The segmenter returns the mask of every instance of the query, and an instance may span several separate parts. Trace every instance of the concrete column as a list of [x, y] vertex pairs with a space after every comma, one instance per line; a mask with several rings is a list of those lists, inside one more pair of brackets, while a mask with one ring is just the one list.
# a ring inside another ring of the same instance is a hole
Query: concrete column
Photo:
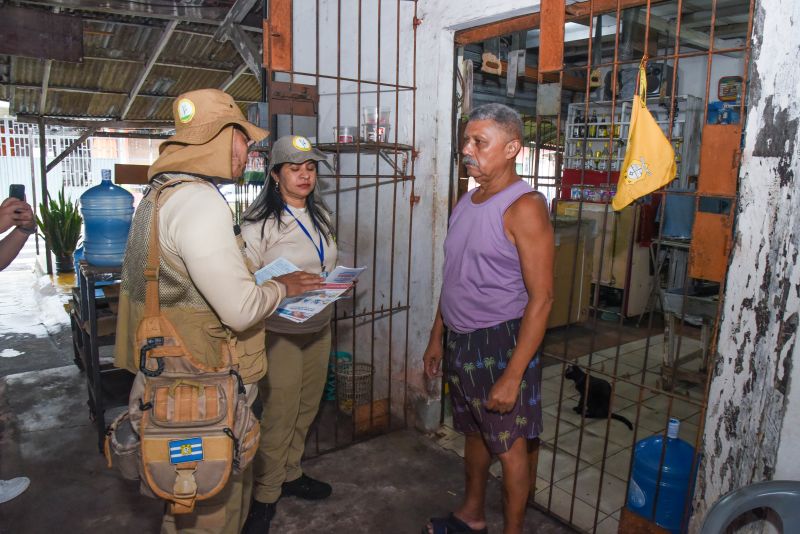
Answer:
[[784, 478], [798, 478], [796, 456], [800, 407], [800, 395], [793, 386], [800, 370], [794, 362], [800, 298], [800, 267], [797, 262], [800, 249], [800, 141], [800, 105], [797, 98], [800, 75], [800, 37], [792, 23], [800, 19], [800, 4], [793, 0], [759, 0], [756, 4], [749, 82], [749, 99], [732, 255], [727, 277], [716, 364], [709, 391], [709, 404], [702, 451], [704, 455], [694, 499], [695, 511], [690, 531], [697, 532], [709, 508], [724, 494], [757, 481]]

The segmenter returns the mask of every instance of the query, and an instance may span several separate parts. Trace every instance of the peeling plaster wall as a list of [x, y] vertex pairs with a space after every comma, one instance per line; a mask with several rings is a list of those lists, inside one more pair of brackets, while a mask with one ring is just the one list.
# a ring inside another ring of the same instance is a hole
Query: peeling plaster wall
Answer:
[[747, 117], [734, 242], [721, 323], [716, 368], [711, 383], [703, 449], [704, 457], [698, 480], [692, 529], [697, 532], [709, 507], [726, 493], [757, 481], [797, 476], [796, 441], [800, 410], [796, 382], [798, 369], [793, 356], [800, 305], [800, 267], [797, 263], [800, 246], [800, 196], [798, 192], [800, 169], [800, 105], [798, 99], [800, 37], [794, 24], [800, 19], [800, 4], [794, 0], [759, 0], [756, 7], [749, 93], [750, 108]]

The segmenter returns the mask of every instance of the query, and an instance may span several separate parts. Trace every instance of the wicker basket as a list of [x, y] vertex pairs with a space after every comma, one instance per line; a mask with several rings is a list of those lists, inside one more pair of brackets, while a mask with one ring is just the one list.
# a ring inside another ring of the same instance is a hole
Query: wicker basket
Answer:
[[351, 413], [354, 407], [359, 405], [368, 404], [370, 400], [371, 385], [373, 372], [372, 365], [364, 363], [354, 363], [340, 363], [336, 371], [336, 392], [338, 400], [339, 409], [344, 412]]

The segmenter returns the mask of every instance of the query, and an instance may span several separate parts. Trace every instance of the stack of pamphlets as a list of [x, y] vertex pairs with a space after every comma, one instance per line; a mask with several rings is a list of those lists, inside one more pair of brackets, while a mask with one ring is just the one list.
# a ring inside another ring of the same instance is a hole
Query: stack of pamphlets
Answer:
[[[279, 316], [296, 323], [302, 323], [320, 312], [330, 304], [341, 298], [352, 286], [358, 277], [366, 268], [350, 268], [338, 266], [325, 278], [324, 286], [320, 290], [310, 291], [298, 296], [285, 298], [280, 304], [275, 313]], [[259, 286], [271, 278], [301, 270], [285, 258], [281, 257], [254, 273]]]

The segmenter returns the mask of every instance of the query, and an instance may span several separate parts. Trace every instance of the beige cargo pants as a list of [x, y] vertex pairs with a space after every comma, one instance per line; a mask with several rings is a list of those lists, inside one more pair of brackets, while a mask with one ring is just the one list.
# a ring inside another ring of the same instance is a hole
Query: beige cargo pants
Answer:
[[331, 339], [330, 325], [317, 332], [306, 334], [288, 334], [267, 332], [268, 373], [258, 384], [264, 410], [261, 421], [261, 433], [259, 449], [254, 460], [254, 476], [253, 495], [257, 501], [267, 503], [276, 502], [281, 495], [281, 486], [284, 482], [296, 480], [303, 474], [300, 464], [303, 455], [307, 433], [317, 413], [327, 376]]

